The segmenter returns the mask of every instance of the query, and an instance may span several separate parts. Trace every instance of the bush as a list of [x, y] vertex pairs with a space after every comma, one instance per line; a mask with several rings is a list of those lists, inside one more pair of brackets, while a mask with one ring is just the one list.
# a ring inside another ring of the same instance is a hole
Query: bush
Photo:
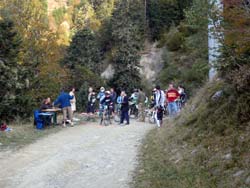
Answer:
[[98, 89], [98, 92], [101, 86], [104, 86], [104, 82], [103, 81], [99, 75], [95, 74], [87, 68], [83, 66], [78, 65], [74, 71], [71, 73], [75, 76], [72, 77], [70, 88], [71, 87], [73, 86], [76, 87], [78, 91], [76, 95], [77, 104], [77, 111], [85, 111], [86, 109], [87, 104], [88, 88], [91, 87], [95, 89]]
[[238, 69], [231, 72], [233, 73], [229, 74], [228, 78], [233, 84], [237, 91], [242, 92], [246, 91], [250, 91], [249, 84], [250, 86], [250, 65], [243, 65]]
[[171, 51], [175, 51], [179, 50], [182, 46], [182, 45], [184, 42], [184, 37], [182, 33], [175, 29], [171, 29], [167, 36], [167, 43], [166, 41], [167, 48]]

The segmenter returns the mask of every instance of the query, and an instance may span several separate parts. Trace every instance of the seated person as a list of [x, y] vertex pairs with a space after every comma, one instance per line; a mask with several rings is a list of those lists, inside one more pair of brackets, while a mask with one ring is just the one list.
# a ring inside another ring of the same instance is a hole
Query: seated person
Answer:
[[[49, 96], [48, 98], [44, 99], [42, 104], [40, 108], [41, 111], [48, 109], [52, 109], [53, 107], [51, 103], [51, 100]], [[53, 115], [53, 124], [57, 124], [56, 118], [57, 120], [56, 115], [56, 113], [54, 112], [48, 112]]]
[[51, 108], [53, 107], [51, 103], [51, 99], [49, 97], [45, 99], [44, 99], [40, 108], [40, 110], [52, 109]]

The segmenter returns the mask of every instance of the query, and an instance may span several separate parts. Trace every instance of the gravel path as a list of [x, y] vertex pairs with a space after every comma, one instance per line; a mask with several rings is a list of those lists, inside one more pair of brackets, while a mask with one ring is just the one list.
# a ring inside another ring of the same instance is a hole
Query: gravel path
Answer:
[[71, 128], [66, 128], [57, 134], [51, 135], [46, 138], [40, 140], [35, 143], [5, 157], [0, 154], [0, 187], [3, 188], [127, 188], [131, 179], [131, 175], [136, 165], [136, 156], [138, 151], [138, 147], [146, 133], [154, 127], [153, 125], [135, 122], [128, 126], [112, 126], [104, 127], [91, 123], [87, 125], [76, 126]]

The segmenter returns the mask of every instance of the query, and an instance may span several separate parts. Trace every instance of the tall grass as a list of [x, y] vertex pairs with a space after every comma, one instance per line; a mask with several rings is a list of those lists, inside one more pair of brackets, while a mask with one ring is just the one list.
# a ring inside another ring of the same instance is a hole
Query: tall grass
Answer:
[[[207, 85], [199, 91], [193, 99], [189, 103], [179, 117], [174, 120], [168, 120], [165, 124], [164, 128], [151, 131], [148, 135], [145, 140], [139, 156], [139, 164], [135, 172], [132, 186], [136, 188], [144, 187], [159, 188], [212, 188], [223, 187], [221, 188], [249, 187], [246, 180], [250, 175], [250, 126], [249, 121], [244, 123], [239, 124], [238, 118], [234, 115], [237, 114], [237, 106], [241, 105], [235, 98], [230, 86], [222, 81], [218, 81]], [[214, 93], [219, 90], [223, 90], [223, 95], [214, 102], [211, 98]]]

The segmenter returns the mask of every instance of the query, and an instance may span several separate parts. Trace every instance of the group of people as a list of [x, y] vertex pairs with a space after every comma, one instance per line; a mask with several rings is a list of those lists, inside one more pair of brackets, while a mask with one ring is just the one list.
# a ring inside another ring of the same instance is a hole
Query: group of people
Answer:
[[178, 89], [175, 89], [173, 84], [170, 84], [168, 89], [164, 90], [166, 91], [161, 90], [160, 86], [156, 86], [152, 91], [152, 95], [149, 100], [145, 93], [143, 92], [142, 88], [134, 89], [133, 93], [129, 97], [125, 91], [121, 91], [119, 97], [113, 88], [107, 90], [103, 87], [101, 87], [99, 93], [96, 94], [93, 89], [94, 88], [89, 88], [88, 100], [87, 107], [87, 114], [94, 114], [96, 110], [96, 103], [98, 103], [99, 107], [98, 111], [101, 112], [106, 108], [107, 108], [111, 111], [112, 115], [116, 114], [120, 114], [120, 124], [123, 124], [126, 119], [126, 124], [129, 124], [129, 119], [132, 114], [138, 117], [138, 121], [145, 122], [145, 109], [150, 108], [156, 110], [156, 117], [155, 117], [158, 127], [162, 126], [163, 112], [167, 111], [170, 117], [174, 117], [178, 114], [185, 103], [187, 98], [185, 90], [182, 86], [179, 86]]
[[[73, 114], [76, 110], [76, 103], [75, 92], [75, 88], [72, 88], [70, 92], [65, 92], [65, 88], [61, 89], [61, 92], [57, 98], [54, 102], [51, 102], [50, 96], [49, 98], [44, 99], [40, 108], [41, 111], [49, 109], [53, 109], [52, 108], [57, 106], [62, 109], [63, 115], [63, 121], [62, 126], [65, 127], [67, 122], [71, 125], [69, 126], [74, 126], [73, 121]], [[56, 113], [52, 111], [50, 113], [54, 114], [52, 115], [56, 117]], [[53, 121], [56, 121], [56, 118], [52, 118], [55, 120]], [[57, 124], [57, 122], [53, 122], [55, 124]]]
[[111, 114], [111, 116], [115, 114], [116, 112], [120, 111], [121, 116], [120, 119], [120, 124], [123, 124], [124, 120], [126, 120], [126, 124], [129, 124], [129, 113], [128, 115], [129, 109], [129, 100], [127, 95], [125, 91], [122, 91], [120, 95], [118, 97], [116, 92], [113, 87], [109, 90], [105, 90], [105, 88], [101, 87], [99, 92], [96, 96], [96, 93], [94, 92], [92, 87], [90, 87], [89, 90], [87, 106], [87, 113], [90, 114], [94, 114], [96, 110], [96, 102], [98, 102], [99, 108], [98, 110], [100, 115], [104, 110], [106, 107]]
[[[176, 116], [184, 105], [187, 99], [185, 90], [181, 85], [176, 90], [173, 84], [169, 84], [169, 88], [164, 91], [158, 85], [152, 90], [152, 94], [149, 99], [145, 93], [142, 88], [134, 89], [133, 93], [129, 96], [125, 91], [121, 91], [119, 96], [116, 92], [114, 88], [110, 88], [110, 90], [106, 90], [102, 86], [97, 94], [91, 86], [88, 91], [87, 106], [87, 113], [91, 115], [98, 111], [100, 115], [106, 108], [110, 112], [110, 116], [114, 116], [118, 114], [120, 118], [119, 124], [124, 124], [125, 121], [127, 126], [130, 122], [130, 115], [134, 115], [138, 117], [138, 121], [145, 122], [145, 109], [147, 108], [151, 109], [155, 111], [155, 119], [159, 128], [162, 126], [163, 113], [167, 111], [169, 116], [172, 117]], [[45, 98], [40, 108], [42, 110], [50, 109], [56, 106], [60, 107], [63, 112], [63, 127], [65, 127], [67, 122], [73, 127], [73, 112], [76, 111], [76, 107], [75, 88], [72, 88], [70, 92], [66, 92], [63, 88], [60, 94], [54, 102], [52, 103], [50, 98]]]

